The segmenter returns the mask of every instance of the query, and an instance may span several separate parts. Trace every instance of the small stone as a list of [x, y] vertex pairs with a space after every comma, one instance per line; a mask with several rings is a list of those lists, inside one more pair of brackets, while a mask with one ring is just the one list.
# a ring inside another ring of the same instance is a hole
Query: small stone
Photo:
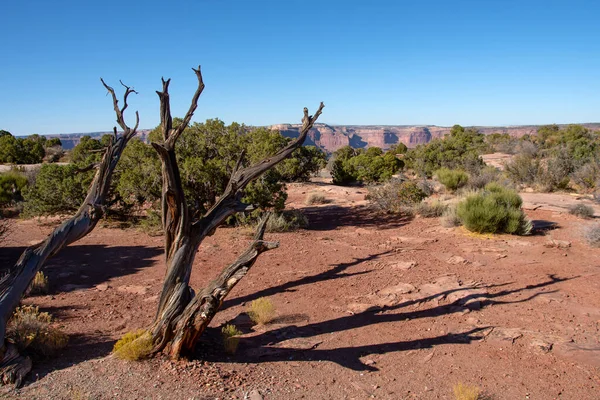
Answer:
[[96, 290], [101, 291], [105, 291], [110, 287], [107, 283], [104, 283], [96, 285]]
[[446, 260], [447, 263], [453, 265], [467, 264], [468, 262], [467, 260], [462, 257], [458, 256], [452, 256]]

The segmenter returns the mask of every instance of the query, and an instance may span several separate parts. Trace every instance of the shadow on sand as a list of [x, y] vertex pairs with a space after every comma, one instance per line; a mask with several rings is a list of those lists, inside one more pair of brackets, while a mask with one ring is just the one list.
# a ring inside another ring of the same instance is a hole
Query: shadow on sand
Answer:
[[[452, 293], [476, 289], [498, 289], [513, 283], [508, 283], [483, 286], [467, 286], [412, 300], [374, 310], [300, 326], [291, 325], [270, 330], [252, 337], [244, 338], [238, 355], [228, 360], [238, 362], [279, 362], [293, 359], [297, 361], [330, 361], [355, 371], [377, 371], [375, 366], [362, 364], [360, 358], [369, 354], [380, 354], [417, 349], [431, 348], [443, 344], [466, 344], [483, 339], [491, 327], [477, 327], [466, 331], [419, 339], [382, 343], [351, 347], [341, 347], [330, 349], [318, 349], [319, 339], [313, 340], [314, 345], [308, 348], [278, 347], [279, 343], [293, 339], [306, 338], [315, 338], [321, 335], [350, 330], [368, 326], [375, 331], [377, 324], [403, 321], [409, 319], [430, 318], [462, 312], [466, 309], [488, 307], [494, 305], [523, 303], [531, 300], [540, 294], [539, 292], [519, 300], [502, 300], [505, 296], [547, 287], [575, 278], [559, 278], [550, 274], [545, 282], [514, 289], [506, 289], [493, 293], [467, 293], [462, 297], [451, 303], [414, 311], [402, 311], [408, 307], [433, 300], [440, 300]], [[199, 347], [197, 356], [210, 361], [224, 361], [222, 352], [207, 349], [208, 345], [214, 349], [219, 349], [219, 345], [213, 342], [219, 338], [215, 328], [203, 341]]]

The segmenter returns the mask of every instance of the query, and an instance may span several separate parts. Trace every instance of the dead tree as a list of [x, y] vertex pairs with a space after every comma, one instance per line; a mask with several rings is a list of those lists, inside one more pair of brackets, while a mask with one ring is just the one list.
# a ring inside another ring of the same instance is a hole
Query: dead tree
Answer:
[[152, 143], [159, 155], [162, 166], [162, 223], [164, 231], [167, 270], [154, 323], [150, 329], [154, 345], [153, 353], [165, 352], [175, 359], [193, 350], [199, 337], [217, 312], [227, 294], [244, 275], [262, 252], [277, 247], [277, 243], [262, 241], [266, 220], [260, 224], [253, 243], [234, 263], [224, 269], [221, 274], [205, 288], [196, 294], [189, 284], [195, 254], [205, 237], [212, 235], [217, 227], [228, 217], [251, 207], [241, 201], [246, 185], [292, 154], [294, 150], [302, 145], [309, 131], [321, 113], [324, 106], [322, 102], [314, 116], [310, 116], [305, 107], [300, 136], [272, 156], [256, 164], [243, 168], [241, 154], [224, 192], [210, 209], [202, 216], [194, 218], [186, 202], [175, 153], [176, 141], [190, 122], [204, 87], [200, 67], [194, 70], [198, 80], [198, 86], [186, 115], [180, 125], [173, 128], [168, 89], [170, 80], [162, 80], [162, 91], [157, 91], [160, 101], [161, 126], [163, 143]]
[[97, 167], [97, 171], [89, 189], [85, 199], [74, 216], [59, 226], [41, 243], [28, 247], [22, 254], [17, 263], [8, 270], [0, 279], [0, 343], [2, 347], [0, 351], [0, 378], [4, 384], [14, 383], [19, 387], [24, 376], [31, 370], [32, 364], [30, 359], [20, 355], [14, 344], [7, 342], [5, 336], [7, 323], [36, 274], [44, 264], [47, 259], [57, 253], [63, 248], [85, 236], [92, 231], [105, 212], [107, 198], [112, 177], [116, 166], [128, 142], [135, 136], [139, 123], [139, 115], [136, 111], [136, 122], [134, 128], [129, 128], [124, 119], [124, 113], [128, 106], [127, 100], [129, 95], [136, 92], [131, 88], [121, 83], [125, 88], [123, 99], [123, 105], [120, 109], [114, 89], [107, 85], [101, 78], [102, 83], [111, 95], [118, 124], [123, 131], [122, 135], [117, 135], [117, 130], [115, 126], [113, 140], [106, 149], [102, 160]]

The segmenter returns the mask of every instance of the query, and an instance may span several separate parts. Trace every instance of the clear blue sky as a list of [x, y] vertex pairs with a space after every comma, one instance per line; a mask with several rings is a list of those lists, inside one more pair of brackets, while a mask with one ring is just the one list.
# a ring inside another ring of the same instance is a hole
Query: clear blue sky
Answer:
[[110, 101], [98, 78], [102, 77], [116, 88], [120, 79], [140, 92], [130, 100], [131, 111], [140, 110], [142, 128], [151, 128], [159, 123], [157, 90], [162, 76], [172, 78], [171, 91], [173, 115], [184, 115], [196, 85], [191, 67], [201, 64], [206, 84], [194, 121], [217, 117], [227, 122], [236, 121], [256, 126], [299, 121], [304, 105], [313, 111], [321, 100], [327, 104], [321, 122], [336, 124], [514, 125], [600, 121], [600, 6], [598, 1], [514, 1], [510, 0], [432, 1], [342, 1], [282, 0], [98, 1], [25, 0], [0, 2], [0, 128], [16, 134], [109, 131], [115, 123]]

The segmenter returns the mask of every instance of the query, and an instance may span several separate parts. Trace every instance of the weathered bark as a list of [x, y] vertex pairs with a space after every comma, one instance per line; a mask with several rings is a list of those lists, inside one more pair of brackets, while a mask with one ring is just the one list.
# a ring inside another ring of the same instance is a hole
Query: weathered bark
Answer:
[[31, 362], [28, 358], [15, 355], [16, 349], [5, 341], [6, 325], [12, 314], [32, 280], [48, 258], [56, 254], [63, 248], [85, 236], [92, 231], [105, 212], [107, 198], [113, 173], [125, 147], [130, 140], [136, 133], [139, 123], [139, 116], [136, 111], [136, 125], [131, 129], [125, 122], [123, 114], [128, 106], [127, 101], [128, 96], [136, 91], [124, 85], [125, 89], [122, 108], [119, 108], [118, 101], [113, 89], [102, 80], [103, 85], [111, 94], [118, 124], [123, 130], [123, 134], [119, 137], [115, 126], [113, 139], [106, 150], [85, 199], [74, 216], [59, 226], [41, 243], [28, 247], [22, 254], [17, 263], [8, 270], [0, 279], [0, 342], [2, 346], [0, 353], [0, 373], [3, 383], [14, 382], [20, 384], [23, 376], [27, 374], [31, 368]]
[[[228, 284], [223, 279], [231, 280], [232, 286], [241, 278], [254, 262], [258, 255], [274, 246], [258, 239], [253, 244], [236, 262], [224, 270], [220, 276], [196, 296], [189, 286], [189, 281], [196, 252], [205, 237], [211, 235], [218, 226], [228, 217], [251, 207], [241, 201], [246, 185], [291, 155], [294, 150], [302, 145], [309, 131], [322, 112], [324, 106], [322, 102], [314, 116], [310, 116], [305, 108], [302, 128], [299, 137], [274, 155], [246, 168], [241, 168], [241, 156], [225, 190], [216, 203], [200, 218], [192, 220], [185, 199], [181, 183], [175, 152], [176, 141], [188, 124], [196, 108], [198, 99], [204, 87], [200, 68], [194, 70], [198, 79], [198, 87], [195, 93], [190, 107], [182, 124], [173, 129], [169, 101], [168, 87], [170, 80], [162, 80], [163, 90], [159, 92], [163, 140], [162, 144], [152, 143], [161, 158], [163, 180], [162, 201], [162, 219], [165, 236], [165, 247], [167, 271], [154, 323], [151, 329], [155, 346], [154, 352], [166, 351], [174, 358], [178, 358], [184, 353], [192, 351], [198, 338], [219, 308], [225, 296], [229, 293]], [[260, 229], [264, 234], [264, 226]]]

